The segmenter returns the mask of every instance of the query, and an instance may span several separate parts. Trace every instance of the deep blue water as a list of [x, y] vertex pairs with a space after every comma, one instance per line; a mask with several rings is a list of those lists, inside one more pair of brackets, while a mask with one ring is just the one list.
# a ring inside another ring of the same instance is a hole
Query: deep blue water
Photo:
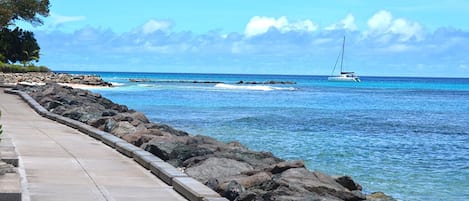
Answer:
[[[106, 80], [120, 85], [112, 89], [94, 90], [116, 102], [145, 113], [152, 121], [165, 123], [194, 134], [204, 134], [226, 142], [236, 140], [255, 150], [271, 151], [277, 156], [286, 159], [300, 159], [305, 161], [309, 169], [316, 170], [335, 175], [350, 175], [363, 186], [365, 192], [383, 191], [401, 200], [469, 200], [469, 79], [457, 78], [410, 78], [388, 77], [362, 77], [362, 83], [341, 83], [327, 82], [324, 76], [249, 75], [129, 73], [96, 73]], [[273, 80], [298, 82], [293, 85], [235, 85], [238, 80], [251, 81], [262, 81]], [[183, 80], [222, 81], [226, 84], [199, 84], [174, 82]], [[147, 79], [153, 81], [145, 83], [130, 83], [129, 78]]]

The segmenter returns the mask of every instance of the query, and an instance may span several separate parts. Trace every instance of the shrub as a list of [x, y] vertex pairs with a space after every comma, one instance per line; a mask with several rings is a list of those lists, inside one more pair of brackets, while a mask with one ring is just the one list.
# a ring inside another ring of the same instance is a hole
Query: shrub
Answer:
[[49, 72], [52, 71], [48, 68], [44, 66], [39, 66], [30, 65], [26, 66], [11, 64], [2, 64], [0, 63], [1, 68], [1, 72], [6, 73], [16, 73], [35, 72]]

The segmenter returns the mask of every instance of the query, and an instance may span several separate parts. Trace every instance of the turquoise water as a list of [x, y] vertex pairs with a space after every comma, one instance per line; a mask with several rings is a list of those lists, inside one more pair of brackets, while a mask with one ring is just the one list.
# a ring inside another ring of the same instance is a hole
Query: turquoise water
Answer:
[[[152, 121], [166, 123], [194, 134], [204, 134], [226, 142], [236, 140], [255, 150], [270, 151], [283, 159], [300, 159], [305, 161], [309, 169], [322, 171], [334, 175], [352, 175], [354, 179], [364, 186], [364, 192], [383, 191], [401, 200], [469, 200], [469, 79], [437, 78], [362, 77], [362, 83], [335, 83], [326, 81], [326, 77], [316, 76], [240, 75], [117, 73], [94, 73], [102, 76], [105, 80], [118, 84], [118, 87], [96, 91], [116, 102], [145, 113]], [[268, 86], [234, 85], [238, 80], [251, 81], [262, 81], [273, 80], [298, 82], [294, 85], [272, 85]], [[201, 84], [176, 82], [183, 80], [222, 81], [226, 84]], [[148, 79], [153, 82], [141, 83], [130, 83], [129, 78]]]

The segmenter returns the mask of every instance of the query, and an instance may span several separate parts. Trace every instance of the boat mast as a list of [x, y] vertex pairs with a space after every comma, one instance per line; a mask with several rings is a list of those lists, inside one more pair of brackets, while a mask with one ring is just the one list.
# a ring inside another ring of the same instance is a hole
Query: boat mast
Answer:
[[341, 61], [341, 67], [340, 65], [341, 69], [340, 67], [341, 71], [340, 69], [341, 73], [343, 72], [342, 68], [343, 64], [344, 51], [345, 43], [345, 37], [344, 35], [343, 42], [342, 51], [341, 58], [342, 56]]

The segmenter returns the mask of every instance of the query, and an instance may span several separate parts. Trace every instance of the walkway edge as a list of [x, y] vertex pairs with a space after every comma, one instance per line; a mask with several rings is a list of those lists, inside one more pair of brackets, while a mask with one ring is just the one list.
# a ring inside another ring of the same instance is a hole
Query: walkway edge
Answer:
[[[22, 91], [10, 89], [5, 89], [4, 92], [8, 94], [12, 94], [20, 96], [30, 107], [40, 115], [44, 117], [65, 125], [78, 130], [100, 141], [126, 156], [132, 158], [143, 167], [147, 169], [152, 169], [151, 164], [157, 162], [162, 162], [164, 161], [148, 152], [113, 135], [81, 122], [59, 115], [49, 112], [30, 96], [26, 93]], [[171, 166], [162, 166], [158, 168], [166, 168], [165, 170], [161, 170], [157, 173], [153, 170], [153, 174], [158, 177], [186, 198], [192, 201], [212, 200], [214, 198], [220, 201], [228, 201], [227, 199], [222, 197], [214, 191], [200, 182], [181, 172], [181, 174], [175, 174], [174, 171], [175, 167]], [[174, 186], [171, 184], [177, 183], [173, 180], [177, 180], [178, 185]]]

